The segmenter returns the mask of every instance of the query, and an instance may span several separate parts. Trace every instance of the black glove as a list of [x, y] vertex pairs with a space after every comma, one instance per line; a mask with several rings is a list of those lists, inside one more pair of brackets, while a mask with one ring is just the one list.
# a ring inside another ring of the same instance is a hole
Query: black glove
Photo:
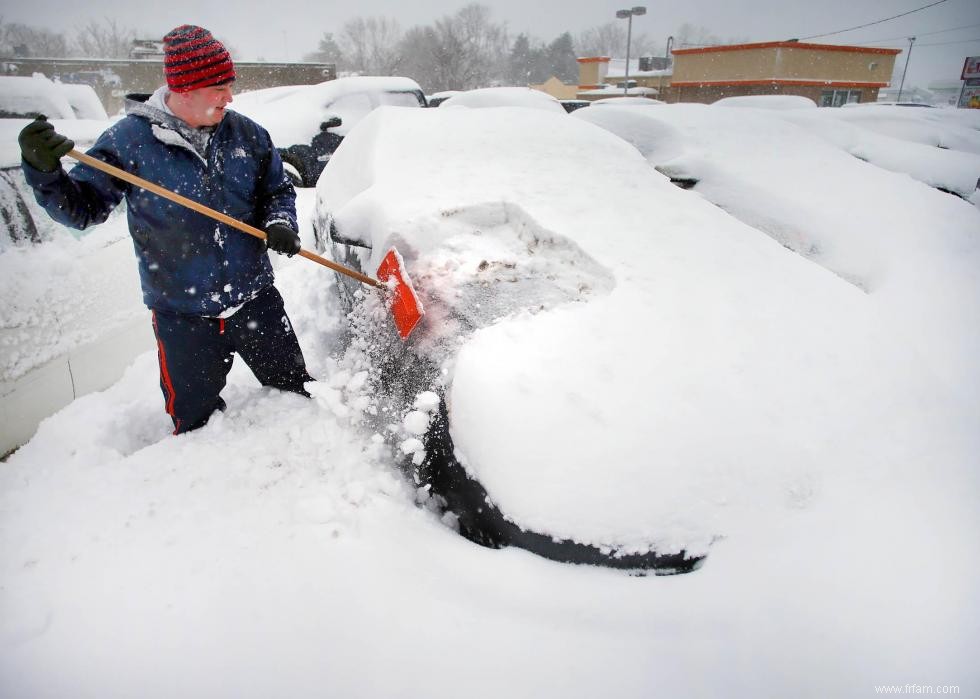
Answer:
[[301, 247], [300, 237], [296, 232], [286, 225], [276, 223], [269, 226], [264, 230], [267, 236], [266, 242], [267, 248], [281, 254], [285, 254], [290, 257], [294, 255], [300, 251]]
[[61, 168], [60, 158], [67, 154], [75, 146], [74, 142], [57, 133], [44, 116], [40, 116], [21, 130], [18, 139], [23, 158], [28, 164], [40, 171], [48, 173], [55, 172]]

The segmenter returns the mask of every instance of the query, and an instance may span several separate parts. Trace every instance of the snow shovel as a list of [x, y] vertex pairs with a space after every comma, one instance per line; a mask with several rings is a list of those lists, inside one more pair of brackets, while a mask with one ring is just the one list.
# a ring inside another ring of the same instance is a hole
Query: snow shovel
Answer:
[[[374, 279], [354, 270], [322, 257], [303, 248], [296, 254], [385, 292], [395, 324], [401, 338], [406, 340], [424, 314], [424, 310], [411, 282], [404, 270], [403, 259], [394, 247], [385, 256], [377, 271], [378, 279]], [[259, 229], [102, 161], [72, 149], [67, 155], [96, 169], [135, 185], [262, 240], [266, 239], [266, 233]]]

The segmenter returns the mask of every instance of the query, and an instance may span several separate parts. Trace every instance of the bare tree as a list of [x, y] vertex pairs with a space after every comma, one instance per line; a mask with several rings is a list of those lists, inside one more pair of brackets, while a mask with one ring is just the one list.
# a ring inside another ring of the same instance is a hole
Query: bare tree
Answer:
[[509, 52], [506, 25], [491, 22], [489, 7], [472, 3], [454, 14], [436, 21], [431, 34], [432, 43], [433, 69], [432, 82], [437, 90], [463, 90], [489, 86], [500, 80], [506, 71]]
[[73, 52], [76, 56], [88, 58], [128, 58], [133, 40], [137, 37], [134, 29], [119, 26], [116, 20], [107, 17], [100, 23], [92, 21], [78, 31], [74, 41]]
[[5, 23], [0, 17], [0, 56], [11, 57], [18, 53], [23, 53], [30, 57], [45, 57], [60, 58], [68, 55], [68, 43], [64, 35], [49, 30], [16, 23]]
[[[595, 56], [605, 56], [623, 58], [626, 54], [628, 33], [626, 23], [622, 22], [610, 22], [581, 32], [575, 40], [575, 49], [578, 57]], [[630, 56], [639, 56], [647, 54], [655, 54], [657, 50], [657, 42], [651, 39], [645, 33], [637, 33], [634, 26], [634, 31], [630, 41]]]
[[700, 25], [696, 26], [689, 23], [684, 23], [678, 29], [675, 35], [675, 44], [678, 48], [691, 47], [699, 47], [720, 44], [724, 42], [718, 36], [713, 34], [705, 27]]
[[435, 48], [436, 38], [434, 28], [427, 26], [417, 26], [410, 29], [405, 33], [399, 48], [402, 59], [400, 70], [402, 74], [414, 78], [426, 92], [433, 92], [443, 89], [436, 83], [437, 67], [437, 61]]
[[368, 75], [392, 75], [398, 73], [401, 60], [399, 46], [401, 42], [401, 29], [396, 21], [384, 17], [358, 18], [345, 23], [337, 44], [346, 58], [350, 69]]

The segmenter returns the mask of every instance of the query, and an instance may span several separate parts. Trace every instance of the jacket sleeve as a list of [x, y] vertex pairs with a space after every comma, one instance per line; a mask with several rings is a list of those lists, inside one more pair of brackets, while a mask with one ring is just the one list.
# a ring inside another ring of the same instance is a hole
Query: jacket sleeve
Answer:
[[[41, 172], [22, 160], [22, 167], [27, 183], [32, 187], [37, 201], [56, 222], [81, 230], [105, 221], [126, 194], [126, 184], [84, 164], [78, 164], [67, 174], [63, 168], [51, 173]], [[103, 134], [87, 154], [118, 167], [120, 163], [113, 144], [114, 139], [110, 130]]]
[[282, 223], [289, 226], [295, 231], [299, 230], [295, 206], [295, 191], [285, 171], [279, 154], [267, 132], [262, 128], [260, 131], [269, 153], [259, 186], [259, 218], [262, 222], [263, 227], [267, 227], [273, 223]]

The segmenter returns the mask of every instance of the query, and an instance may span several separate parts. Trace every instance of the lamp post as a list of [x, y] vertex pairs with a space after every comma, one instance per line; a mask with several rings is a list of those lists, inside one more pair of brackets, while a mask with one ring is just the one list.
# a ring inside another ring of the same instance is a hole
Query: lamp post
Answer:
[[624, 87], [624, 95], [628, 95], [630, 46], [631, 40], [631, 33], [632, 17], [646, 14], [646, 7], [642, 6], [636, 6], [629, 9], [618, 10], [616, 13], [616, 18], [628, 18], [628, 32], [626, 56], [625, 78]]
[[917, 38], [913, 36], [914, 37], [909, 37], [910, 44], [908, 53], [906, 59], [905, 66], [903, 70], [902, 78], [900, 84], [900, 88], [896, 102], [900, 102], [904, 85], [905, 78], [914, 42]]
[[[667, 40], [665, 51], [665, 63], [667, 67], [671, 64], [670, 55], [674, 38], [673, 36], [669, 36]], [[661, 74], [659, 80], [658, 99], [662, 98], [663, 80], [663, 72], [666, 68], [661, 69]]]

